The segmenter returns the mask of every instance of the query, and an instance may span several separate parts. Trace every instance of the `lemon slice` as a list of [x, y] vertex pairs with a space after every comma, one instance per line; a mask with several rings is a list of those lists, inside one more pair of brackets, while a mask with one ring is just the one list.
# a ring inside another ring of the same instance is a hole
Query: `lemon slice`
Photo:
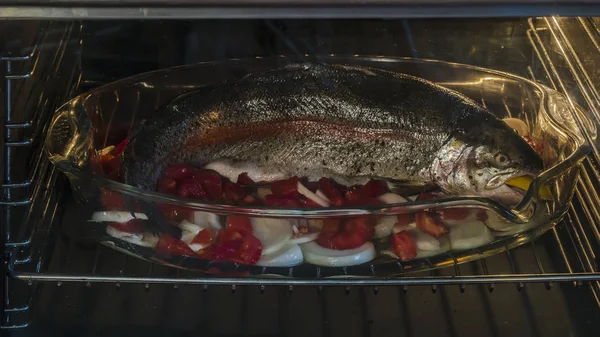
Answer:
[[[521, 176], [517, 177], [511, 179], [506, 182], [506, 185], [515, 187], [525, 191], [529, 188], [534, 178], [527, 176]], [[542, 199], [547, 200], [551, 200], [552, 196], [549, 188], [546, 184], [539, 189], [539, 195]]]

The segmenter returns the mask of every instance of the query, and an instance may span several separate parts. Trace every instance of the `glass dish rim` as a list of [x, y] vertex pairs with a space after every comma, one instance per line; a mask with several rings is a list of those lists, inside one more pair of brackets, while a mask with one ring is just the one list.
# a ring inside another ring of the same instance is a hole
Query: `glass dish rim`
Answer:
[[[473, 207], [484, 208], [511, 222], [520, 224], [528, 222], [532, 215], [530, 208], [533, 203], [538, 200], [538, 191], [543, 184], [567, 170], [578, 165], [590, 151], [587, 139], [582, 143], [568, 134], [568, 138], [578, 147], [563, 160], [548, 168], [533, 180], [520, 205], [510, 208], [488, 198], [471, 196], [467, 197], [446, 197], [433, 200], [411, 201], [403, 203], [368, 206], [362, 206], [315, 208], [285, 208], [266, 206], [239, 206], [214, 202], [201, 201], [145, 190], [91, 173], [71, 165], [61, 166], [65, 171], [79, 178], [83, 177], [98, 187], [139, 199], [155, 203], [172, 204], [193, 210], [226, 215], [233, 214], [254, 217], [307, 218], [321, 218], [373, 215], [392, 215], [415, 212], [427, 209], [459, 207]], [[329, 54], [327, 55], [306, 55], [302, 58], [283, 55], [268, 57], [233, 58], [227, 60], [202, 62], [161, 69], [134, 75], [101, 86], [72, 98], [56, 110], [55, 118], [59, 117], [62, 110], [75, 108], [89, 97], [102, 91], [113, 90], [134, 85], [135, 81], [140, 82], [145, 77], [181, 69], [233, 62], [251, 62], [257, 60], [286, 60], [300, 62], [307, 58], [318, 61], [333, 61], [354, 60], [396, 63], [436, 64], [458, 68], [463, 68], [498, 76], [526, 84], [538, 90], [542, 96], [539, 101], [546, 102], [546, 92], [551, 89], [528, 79], [506, 72], [466, 64], [430, 59], [405, 57]], [[46, 152], [51, 155], [49, 142], [51, 137], [47, 137], [45, 144]]]

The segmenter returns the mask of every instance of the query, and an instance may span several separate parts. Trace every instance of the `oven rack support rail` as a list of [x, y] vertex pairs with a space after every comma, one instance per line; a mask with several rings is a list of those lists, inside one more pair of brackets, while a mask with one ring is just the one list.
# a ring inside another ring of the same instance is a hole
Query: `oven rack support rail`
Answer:
[[[2, 248], [2, 273], [0, 278], [2, 317], [0, 328], [19, 328], [27, 325], [10, 323], [9, 314], [28, 310], [29, 306], [15, 306], [10, 285], [9, 266], [32, 261], [32, 245], [34, 236], [46, 218], [45, 214], [52, 214], [56, 212], [57, 201], [51, 192], [56, 183], [58, 172], [53, 169], [44, 155], [41, 146], [47, 126], [45, 122], [53, 112], [56, 105], [73, 95], [78, 85], [80, 73], [77, 64], [73, 59], [78, 55], [66, 53], [68, 44], [77, 44], [79, 40], [73, 32], [77, 30], [77, 25], [72, 23], [34, 23], [38, 31], [34, 36], [19, 36], [14, 39], [15, 45], [32, 37], [31, 44], [17, 50], [3, 51], [0, 57], [0, 71], [3, 75], [3, 103], [0, 115], [0, 155], [2, 166], [0, 170], [0, 244]], [[3, 22], [3, 33], [10, 34], [19, 29], [18, 24]], [[70, 63], [67, 73], [62, 70], [60, 79], [54, 76], [65, 63]], [[3, 47], [12, 48], [10, 43]]]
[[266, 19], [301, 18], [385, 18], [460, 17], [517, 17], [559, 15], [565, 16], [600, 15], [600, 8], [594, 0], [429, 0], [364, 0], [359, 2], [344, 0], [181, 0], [174, 1], [158, 0], [66, 0], [58, 2], [43, 0], [8, 0], [0, 4], [0, 17], [16, 19], [188, 19], [196, 18], [213, 19], [247, 19], [251, 18]]
[[[314, 286], [319, 290], [327, 286], [343, 286], [348, 293], [353, 286], [371, 286], [376, 293], [379, 286], [398, 286], [407, 291], [409, 286], [429, 286], [434, 293], [441, 286], [457, 286], [463, 293], [470, 285], [485, 284], [491, 293], [498, 284], [513, 284], [518, 291], [530, 283], [544, 283], [549, 291], [554, 283], [572, 283], [575, 287], [588, 287], [600, 307], [600, 275], [597, 264], [597, 255], [600, 251], [600, 199], [593, 185], [600, 186], [600, 176], [596, 169], [599, 157], [597, 151], [584, 164], [576, 195], [576, 200], [565, 216], [562, 223], [545, 236], [556, 249], [557, 268], [542, 263], [540, 248], [536, 242], [505, 253], [498, 257], [507, 268], [501, 272], [493, 271], [491, 257], [462, 265], [456, 262], [447, 268], [414, 275], [408, 274], [395, 278], [381, 278], [375, 274], [370, 278], [315, 278], [308, 279], [286, 278], [220, 278], [163, 267], [140, 261], [128, 262], [131, 258], [122, 253], [120, 267], [113, 275], [99, 271], [98, 263], [105, 254], [116, 253], [98, 244], [95, 252], [79, 268], [46, 268], [49, 252], [38, 253], [32, 247], [42, 241], [45, 250], [49, 240], [49, 236], [36, 237], [36, 234], [50, 233], [57, 213], [58, 196], [47, 198], [46, 191], [56, 185], [57, 174], [47, 163], [42, 152], [38, 152], [27, 181], [13, 182], [3, 171], [2, 197], [1, 201], [4, 251], [10, 260], [5, 261], [3, 278], [4, 314], [0, 327], [4, 329], [28, 326], [27, 314], [32, 306], [36, 284], [53, 283], [60, 287], [68, 283], [79, 283], [91, 288], [96, 283], [112, 283], [118, 288], [125, 283], [139, 284], [147, 289], [153, 284], [168, 284], [176, 288], [181, 285], [214, 286], [229, 286], [234, 292], [237, 286], [258, 286], [263, 290], [268, 286], [287, 286], [291, 292], [295, 287]], [[529, 20], [528, 37], [537, 57], [535, 61], [540, 63], [546, 71], [545, 83], [568, 95], [567, 87], [564, 82], [566, 76], [574, 78], [578, 88], [582, 91], [588, 107], [596, 117], [595, 105], [598, 95], [588, 83], [586, 69], [577, 63], [575, 49], [569, 47], [570, 39], [560, 29], [567, 22], [586, 28], [590, 38], [600, 40], [598, 32], [591, 29], [587, 19], [540, 18]], [[40, 221], [33, 221], [23, 234], [14, 240], [7, 234], [18, 223], [10, 211], [19, 208], [25, 208], [29, 214], [38, 211]], [[9, 284], [23, 283], [30, 288], [30, 296], [22, 303], [14, 303], [9, 297]], [[35, 115], [27, 122], [14, 123], [9, 114], [5, 114], [4, 131], [28, 126], [35, 122]], [[10, 89], [13, 82], [27, 80], [33, 74], [33, 70], [23, 75], [5, 73], [5, 88]], [[27, 197], [16, 201], [6, 197], [7, 193], [23, 187], [32, 193]], [[516, 254], [525, 254], [533, 263], [532, 270], [521, 270]], [[15, 62], [28, 62], [38, 54], [33, 53], [20, 59], [1, 60], [11, 71]], [[67, 261], [81, 253], [70, 243], [66, 255]], [[64, 50], [59, 42], [54, 59], [60, 61]], [[555, 49], [547, 45], [548, 38], [561, 48]], [[1, 139], [3, 149], [9, 148], [5, 139]], [[559, 58], [552, 54], [558, 51], [565, 57]], [[31, 141], [23, 147], [31, 146]], [[10, 96], [4, 100], [10, 102]]]

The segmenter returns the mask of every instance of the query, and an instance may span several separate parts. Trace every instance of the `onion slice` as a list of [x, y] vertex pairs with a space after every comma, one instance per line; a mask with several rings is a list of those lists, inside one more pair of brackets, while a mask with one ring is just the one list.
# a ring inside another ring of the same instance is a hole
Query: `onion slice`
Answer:
[[208, 224], [201, 226], [194, 224], [184, 219], [178, 226], [182, 230], [181, 239], [185, 243], [195, 252], [199, 251], [198, 250], [206, 248], [209, 245], [204, 245], [196, 243], [191, 243], [194, 239], [201, 231], [206, 230], [210, 230]]
[[132, 244], [145, 247], [154, 248], [158, 242], [159, 237], [151, 233], [146, 232], [140, 233], [129, 233], [121, 231], [111, 226], [106, 226], [106, 233], [111, 236], [118, 239], [125, 241]]
[[293, 234], [292, 224], [288, 220], [272, 218], [251, 218], [251, 222], [254, 236], [260, 240], [263, 246], [263, 254], [266, 255], [273, 253], [281, 249], [289, 240]]
[[452, 227], [449, 236], [450, 243], [453, 250], [464, 250], [479, 247], [492, 241], [493, 236], [485, 224], [481, 221], [472, 221], [461, 224], [460, 226]]
[[374, 233], [373, 237], [374, 239], [385, 237], [391, 234], [393, 229], [395, 225], [398, 221], [396, 216], [382, 216], [377, 219], [377, 223], [374, 227]]
[[200, 226], [204, 228], [208, 228], [208, 226], [217, 230], [222, 228], [221, 224], [217, 215], [213, 213], [200, 211], [194, 211], [193, 216], [193, 223]]
[[133, 213], [126, 211], [102, 211], [98, 212], [94, 212], [90, 221], [97, 222], [110, 222], [125, 223], [132, 220], [136, 219], [143, 220], [148, 220], [148, 217], [143, 213]]
[[378, 197], [379, 200], [387, 204], [390, 204], [403, 203], [408, 201], [403, 197], [397, 194], [388, 192]]
[[301, 244], [313, 241], [318, 237], [319, 233], [317, 232], [310, 232], [305, 234], [297, 233], [299, 234], [294, 234], [290, 241], [290, 243], [299, 244]]
[[374, 246], [371, 242], [367, 242], [357, 248], [346, 250], [335, 250], [322, 247], [315, 242], [310, 242], [301, 245], [302, 252], [306, 261], [315, 265], [336, 267], [351, 266], [366, 263], [372, 260], [376, 257], [376, 252]]
[[259, 260], [258, 259], [257, 265], [261, 266], [270, 267], [290, 267], [295, 266], [303, 262], [303, 256], [302, 252], [300, 248], [297, 244], [287, 244], [279, 250], [270, 254], [263, 254]]
[[311, 191], [298, 181], [297, 185], [297, 189], [299, 193], [303, 195], [307, 198], [324, 207], [329, 207], [329, 202]]

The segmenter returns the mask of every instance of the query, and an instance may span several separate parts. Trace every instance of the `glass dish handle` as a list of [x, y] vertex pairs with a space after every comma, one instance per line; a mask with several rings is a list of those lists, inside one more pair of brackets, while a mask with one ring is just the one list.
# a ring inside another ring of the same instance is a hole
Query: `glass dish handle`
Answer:
[[89, 130], [90, 124], [86, 117], [87, 115], [80, 104], [74, 103], [64, 105], [58, 109], [50, 124], [47, 138], [45, 144], [45, 149], [49, 156], [50, 161], [57, 166], [67, 174], [81, 169], [87, 165], [91, 151], [90, 151], [92, 143]]

